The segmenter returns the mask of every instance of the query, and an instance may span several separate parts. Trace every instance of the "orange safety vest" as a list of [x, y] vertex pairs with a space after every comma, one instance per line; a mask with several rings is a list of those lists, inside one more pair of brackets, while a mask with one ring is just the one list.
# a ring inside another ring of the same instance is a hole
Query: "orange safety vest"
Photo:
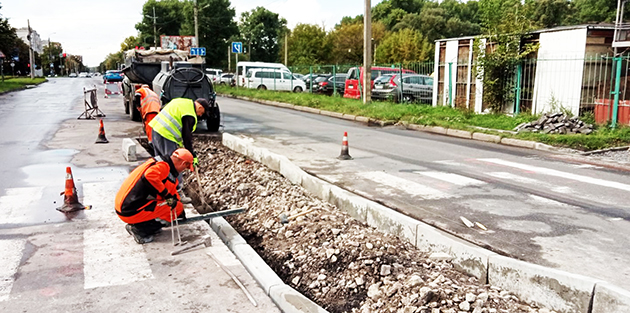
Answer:
[[[177, 173], [171, 170], [171, 165], [159, 157], [155, 157], [147, 161], [133, 170], [131, 174], [126, 178], [118, 192], [115, 199], [115, 209], [119, 217], [125, 222], [131, 224], [142, 222], [158, 218], [168, 221], [170, 221], [170, 207], [163, 202], [168, 195], [174, 195], [179, 201], [179, 196], [177, 192]], [[184, 208], [178, 200], [177, 214], [175, 216], [179, 215]]]
[[135, 91], [140, 94], [141, 98], [140, 112], [144, 121], [146, 114], [151, 113], [158, 113], [160, 110], [160, 101], [158, 96], [155, 92], [150, 89], [145, 87], [142, 87]]

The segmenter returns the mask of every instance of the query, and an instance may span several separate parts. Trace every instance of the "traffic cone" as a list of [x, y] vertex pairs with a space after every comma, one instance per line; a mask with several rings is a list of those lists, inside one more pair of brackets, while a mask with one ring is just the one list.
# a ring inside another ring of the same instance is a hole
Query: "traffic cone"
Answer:
[[348, 145], [347, 132], [344, 132], [342, 143], [342, 147], [340, 157], [339, 155], [338, 159], [343, 160], [349, 160], [353, 159], [349, 154], [349, 149]]
[[60, 194], [64, 196], [64, 202], [63, 206], [56, 209], [59, 211], [65, 213], [69, 213], [86, 209], [89, 209], [89, 205], [87, 208], [81, 204], [78, 200], [77, 192], [76, 188], [74, 184], [71, 168], [67, 166], [66, 170], [65, 191]]
[[109, 142], [106, 137], [105, 134], [104, 128], [103, 121], [104, 120], [100, 119], [100, 123], [99, 132], [97, 139], [95, 143], [107, 143]]

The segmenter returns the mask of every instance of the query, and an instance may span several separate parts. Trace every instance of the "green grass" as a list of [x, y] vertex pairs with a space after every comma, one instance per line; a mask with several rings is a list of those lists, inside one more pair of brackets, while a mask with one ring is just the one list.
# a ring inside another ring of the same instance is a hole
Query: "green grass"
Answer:
[[515, 117], [502, 114], [477, 114], [471, 111], [441, 106], [433, 107], [429, 105], [399, 104], [388, 102], [373, 102], [367, 105], [358, 100], [335, 97], [306, 93], [292, 93], [229, 87], [225, 86], [216, 86], [217, 93], [263, 100], [275, 101], [316, 108], [323, 110], [368, 117], [374, 119], [397, 122], [401, 121], [416, 124], [474, 131], [499, 135], [503, 137], [509, 137], [540, 142], [555, 146], [577, 149], [586, 151], [630, 145], [630, 127], [622, 127], [612, 130], [606, 126], [597, 127], [594, 133], [587, 135], [554, 135], [530, 133], [514, 134], [490, 130], [480, 130], [474, 127], [480, 127], [498, 130], [511, 130], [521, 123], [536, 120], [538, 116], [523, 113]]
[[44, 78], [35, 78], [33, 79], [21, 77], [19, 78], [5, 78], [4, 82], [0, 81], [0, 93], [8, 92], [9, 91], [21, 89], [27, 85], [33, 85], [41, 83], [47, 80]]

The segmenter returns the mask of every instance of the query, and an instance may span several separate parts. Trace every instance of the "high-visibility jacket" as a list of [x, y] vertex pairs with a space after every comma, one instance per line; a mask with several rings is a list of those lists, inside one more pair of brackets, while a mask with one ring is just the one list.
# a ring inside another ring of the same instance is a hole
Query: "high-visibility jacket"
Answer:
[[[131, 174], [126, 178], [118, 192], [115, 199], [115, 209], [120, 218], [127, 223], [136, 223], [157, 218], [161, 218], [168, 221], [168, 219], [170, 207], [166, 206], [163, 211], [167, 213], [158, 213], [158, 206], [164, 206], [164, 201], [167, 196], [175, 196], [179, 201], [179, 196], [177, 192], [177, 177], [179, 174], [170, 160], [164, 160], [160, 157], [156, 157], [148, 160], [133, 170]], [[146, 220], [134, 220], [134, 216], [140, 217]], [[151, 216], [152, 211], [161, 216]]]
[[136, 93], [140, 95], [141, 102], [140, 103], [140, 111], [142, 119], [146, 119], [146, 113], [158, 113], [160, 110], [160, 101], [158, 96], [155, 92], [150, 89], [145, 87], [142, 87], [138, 89], [137, 88]]
[[182, 135], [182, 117], [188, 115], [194, 117], [193, 133], [196, 128], [197, 122], [197, 117], [193, 100], [184, 98], [177, 98], [170, 101], [149, 124], [152, 129], [166, 139], [177, 143], [180, 147], [184, 146]]

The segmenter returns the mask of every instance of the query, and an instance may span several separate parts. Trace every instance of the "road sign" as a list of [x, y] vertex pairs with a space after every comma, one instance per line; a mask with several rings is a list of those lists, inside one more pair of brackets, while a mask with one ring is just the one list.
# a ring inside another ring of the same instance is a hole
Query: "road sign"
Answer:
[[15, 65], [15, 63], [11, 62], [10, 65], [12, 67], [16, 66]]
[[193, 56], [205, 56], [206, 54], [206, 48], [204, 47], [191, 47], [190, 50], [190, 55]]
[[50, 63], [50, 66], [51, 68], [55, 66], [54, 65], [53, 63]]
[[232, 42], [232, 53], [238, 53], [236, 54], [243, 53], [243, 46], [242, 42]]

